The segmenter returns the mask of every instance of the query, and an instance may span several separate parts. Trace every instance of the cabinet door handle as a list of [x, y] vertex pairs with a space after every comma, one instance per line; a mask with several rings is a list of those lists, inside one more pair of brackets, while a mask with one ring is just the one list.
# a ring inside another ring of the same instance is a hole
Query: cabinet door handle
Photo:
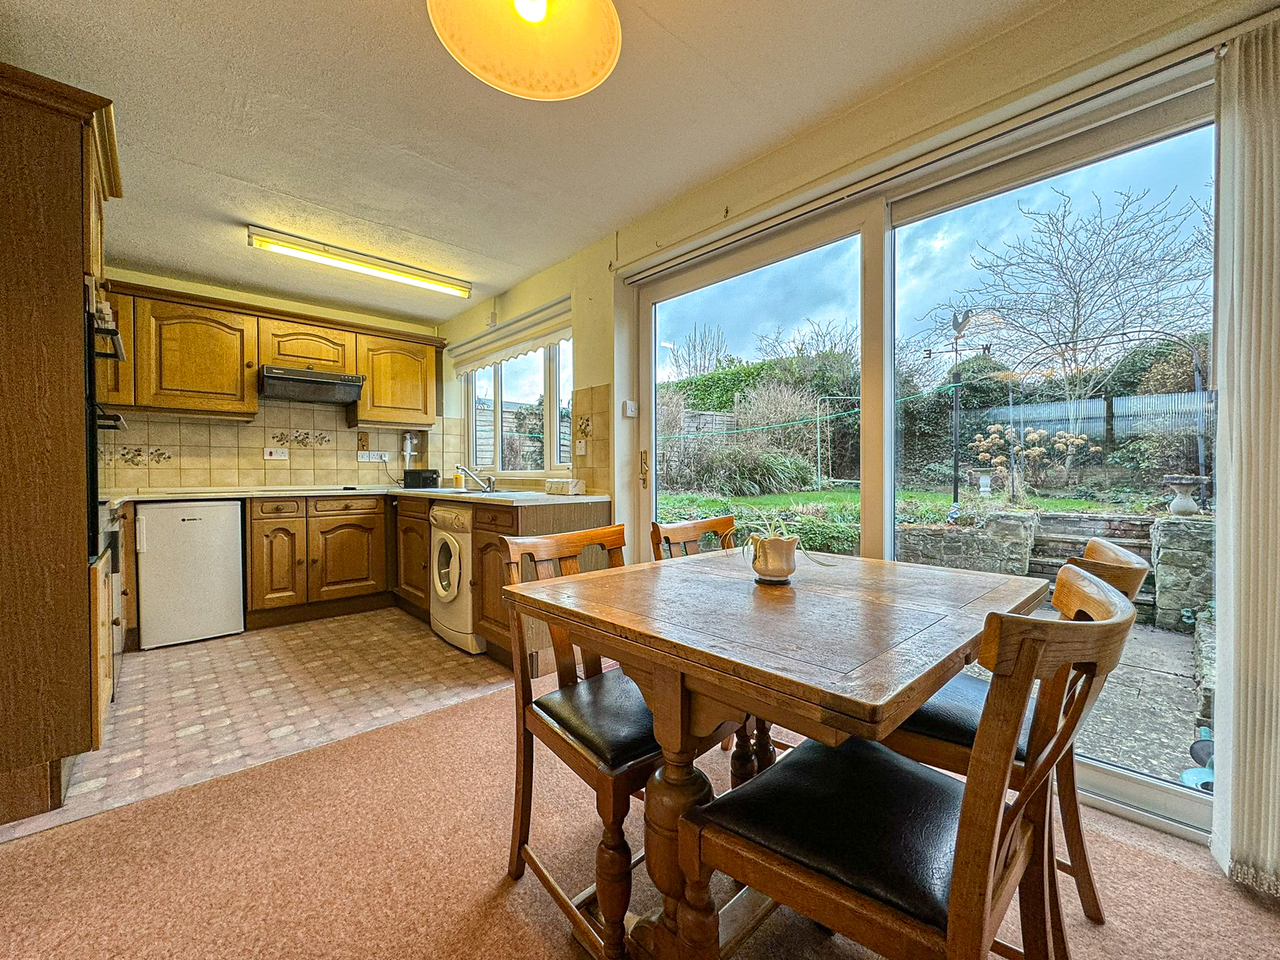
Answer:
[[310, 562], [314, 565], [320, 563], [319, 558], [312, 558]]
[[246, 369], [252, 369], [254, 365], [253, 361], [246, 361], [245, 365]]
[[297, 565], [304, 565], [305, 561], [303, 558], [299, 558], [296, 562], [297, 562]]

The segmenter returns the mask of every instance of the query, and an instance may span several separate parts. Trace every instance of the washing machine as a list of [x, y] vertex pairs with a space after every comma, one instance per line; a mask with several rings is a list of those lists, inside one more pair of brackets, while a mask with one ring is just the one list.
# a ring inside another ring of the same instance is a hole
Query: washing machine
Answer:
[[433, 630], [450, 644], [473, 654], [485, 652], [485, 641], [474, 634], [471, 581], [472, 577], [472, 527], [473, 509], [470, 505], [436, 503], [430, 512], [432, 563], [431, 578], [430, 617]]

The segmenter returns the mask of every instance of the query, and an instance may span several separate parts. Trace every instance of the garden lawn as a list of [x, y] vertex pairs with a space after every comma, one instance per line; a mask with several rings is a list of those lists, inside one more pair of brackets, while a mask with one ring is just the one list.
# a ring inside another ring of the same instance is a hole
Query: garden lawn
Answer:
[[[727, 512], [727, 508], [742, 506], [760, 510], [784, 509], [800, 504], [821, 504], [832, 508], [835, 513], [855, 512], [860, 506], [860, 491], [856, 489], [834, 489], [803, 491], [747, 497], [717, 497], [691, 493], [658, 494], [659, 512], [665, 509], [696, 510], [698, 516], [712, 516]], [[1016, 505], [1009, 505], [1001, 497], [979, 502], [968, 492], [961, 494], [966, 505], [972, 500], [992, 509], [1016, 509], [1043, 512], [1108, 513], [1126, 512], [1123, 507], [1098, 501], [1063, 497], [1031, 497]], [[914, 512], [913, 505], [922, 512], [937, 513], [944, 518], [952, 503], [950, 492], [910, 488], [900, 488], [895, 495], [899, 513]], [[905, 501], [915, 501], [915, 505], [906, 504]]]

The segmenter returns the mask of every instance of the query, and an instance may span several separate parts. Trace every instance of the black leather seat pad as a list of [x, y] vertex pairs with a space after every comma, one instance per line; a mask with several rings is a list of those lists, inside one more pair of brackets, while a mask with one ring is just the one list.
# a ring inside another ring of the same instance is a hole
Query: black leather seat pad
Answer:
[[[902, 724], [899, 729], [949, 743], [971, 748], [976, 740], [978, 726], [990, 686], [988, 681], [962, 672], [950, 681]], [[1029, 740], [1034, 711], [1034, 700], [1024, 720], [1015, 756], [1018, 762], [1025, 762], [1029, 746]]]
[[899, 755], [880, 744], [852, 738], [836, 749], [809, 740], [763, 773], [700, 809], [709, 821], [940, 929], [945, 929], [964, 783]]
[[543, 695], [534, 703], [610, 767], [617, 767], [660, 750], [654, 737], [652, 715], [635, 683], [621, 669], [610, 669], [599, 675]]

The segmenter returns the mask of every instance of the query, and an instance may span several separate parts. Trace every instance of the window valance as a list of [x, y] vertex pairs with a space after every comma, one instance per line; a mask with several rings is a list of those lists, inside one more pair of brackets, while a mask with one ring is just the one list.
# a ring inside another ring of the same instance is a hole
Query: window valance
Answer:
[[571, 296], [566, 295], [525, 314], [451, 345], [445, 350], [454, 364], [456, 373], [461, 376], [494, 363], [508, 360], [568, 338], [572, 337], [571, 308]]

